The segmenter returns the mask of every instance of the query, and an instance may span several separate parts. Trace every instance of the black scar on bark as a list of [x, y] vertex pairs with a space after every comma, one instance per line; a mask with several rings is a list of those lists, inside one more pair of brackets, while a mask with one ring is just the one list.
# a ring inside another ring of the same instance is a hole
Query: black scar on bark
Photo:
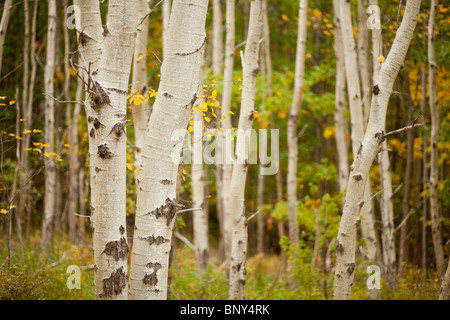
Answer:
[[342, 244], [337, 240], [336, 245], [336, 250], [339, 254], [343, 254], [344, 252], [344, 248]]
[[120, 268], [112, 272], [111, 276], [108, 278], [102, 280], [102, 282], [103, 292], [98, 296], [101, 298], [109, 298], [114, 296], [120, 294], [125, 287], [126, 287], [127, 281], [127, 277], [122, 266]]
[[359, 173], [356, 174], [352, 176], [355, 181], [359, 181], [363, 180], [363, 178], [361, 174]]
[[95, 132], [94, 128], [91, 128], [89, 135], [91, 138], [95, 138]]
[[149, 274], [146, 273], [144, 276], [143, 280], [142, 280], [144, 284], [152, 286], [156, 286], [158, 282], [157, 273], [158, 270], [162, 268], [162, 265], [159, 263], [149, 263], [145, 266], [148, 268], [153, 269], [153, 272]]
[[102, 144], [98, 146], [98, 155], [103, 159], [111, 159], [114, 155], [113, 153], [109, 151], [109, 146], [108, 148], [107, 144]]
[[107, 243], [103, 252], [102, 253], [106, 254], [111, 257], [116, 261], [122, 260], [126, 260], [128, 256], [129, 250], [129, 248], [126, 240], [123, 236], [119, 241], [112, 241]]
[[165, 217], [166, 218], [167, 226], [171, 225], [170, 224], [176, 216], [178, 211], [177, 207], [181, 207], [175, 201], [168, 198], [167, 198], [164, 205], [154, 210], [147, 213], [148, 214], [154, 214], [157, 219], [161, 217]]
[[96, 80], [91, 89], [92, 92], [90, 96], [90, 100], [92, 108], [95, 109], [105, 104], [110, 104], [111, 102], [109, 97], [107, 93], [106, 92]]
[[102, 124], [98, 119], [99, 118], [95, 118], [93, 121], [94, 128], [97, 130]]
[[347, 267], [347, 271], [350, 275], [351, 274], [354, 272], [355, 268], [355, 263], [347, 263], [343, 264]]
[[121, 233], [122, 236], [125, 232], [125, 229], [123, 225], [122, 224], [119, 228], [119, 232]]
[[160, 180], [160, 183], [164, 185], [168, 185], [173, 184], [173, 181], [172, 181], [168, 179], [162, 179], [164, 180]]
[[378, 84], [376, 84], [373, 88], [372, 90], [374, 95], [378, 95], [380, 91]]
[[153, 245], [153, 244], [157, 245], [157, 246], [167, 242], [169, 242], [169, 240], [161, 236], [154, 237], [156, 236], [152, 235], [146, 238], [142, 237], [139, 238], [142, 240], [148, 241], [149, 245]]

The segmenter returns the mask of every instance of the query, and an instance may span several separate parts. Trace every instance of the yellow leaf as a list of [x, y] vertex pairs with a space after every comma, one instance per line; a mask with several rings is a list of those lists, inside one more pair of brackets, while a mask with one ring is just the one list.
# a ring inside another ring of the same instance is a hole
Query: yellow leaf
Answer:
[[53, 152], [50, 152], [50, 154], [56, 157], [59, 155]]
[[43, 147], [49, 147], [49, 144], [42, 144]]
[[0, 106], [8, 106], [6, 104], [2, 103], [0, 103]]
[[281, 17], [285, 22], [288, 22], [289, 20], [289, 18], [284, 14], [282, 14]]
[[16, 139], [21, 140], [22, 138], [18, 136], [15, 136]]
[[189, 124], [193, 126], [194, 125], [194, 121], [192, 120], [188, 122], [190, 123]]
[[211, 134], [207, 134], [206, 136], [207, 138], [211, 138], [213, 136]]
[[30, 130], [26, 130], [22, 133], [25, 134], [27, 134], [33, 132]]
[[14, 205], [12, 205], [8, 208], [11, 209], [16, 208], [16, 206]]
[[126, 167], [130, 170], [133, 170], [133, 166], [128, 163], [126, 163]]
[[228, 111], [228, 113], [234, 115], [232, 114], [236, 114], [234, 112], [230, 111]]
[[5, 209], [0, 209], [0, 213], [3, 214], [7, 214], [9, 211]]
[[136, 173], [139, 173], [140, 171], [140, 169], [138, 167], [136, 170]]
[[41, 145], [41, 143], [33, 142], [33, 145], [37, 146]]
[[29, 151], [33, 149], [31, 148], [25, 148], [22, 150], [27, 151]]
[[57, 158], [58, 163], [59, 162], [63, 162], [64, 160], [60, 158]]
[[27, 118], [23, 118], [19, 120], [22, 122], [27, 121]]
[[384, 56], [380, 55], [382, 56], [379, 56], [377, 60], [382, 63], [386, 60], [385, 59]]
[[192, 132], [193, 131], [193, 127], [191, 126], [189, 126], [188, 129], [189, 132]]
[[34, 148], [33, 149], [33, 150], [38, 152], [42, 154], [42, 151], [40, 149]]
[[200, 105], [199, 108], [200, 106], [200, 111], [203, 112], [207, 111], [208, 109], [207, 102], [203, 101]]
[[328, 140], [333, 136], [335, 132], [335, 128], [332, 126], [328, 126], [330, 127], [326, 127], [324, 130], [323, 136]]
[[16, 103], [16, 102], [17, 101], [13, 100], [8, 103], [11, 105], [12, 105]]
[[138, 60], [139, 60], [143, 58], [143, 55], [140, 55], [140, 56], [135, 59]]
[[212, 99], [216, 99], [217, 95], [217, 90], [216, 89], [212, 91], [211, 96]]
[[38, 129], [33, 129], [33, 133], [39, 133], [43, 131]]
[[70, 147], [70, 145], [68, 144], [64, 144], [64, 147]]
[[6, 96], [0, 96], [0, 100], [3, 100], [7, 98]]
[[205, 121], [210, 122], [210, 119], [209, 118], [205, 116], [205, 118], [204, 116]]

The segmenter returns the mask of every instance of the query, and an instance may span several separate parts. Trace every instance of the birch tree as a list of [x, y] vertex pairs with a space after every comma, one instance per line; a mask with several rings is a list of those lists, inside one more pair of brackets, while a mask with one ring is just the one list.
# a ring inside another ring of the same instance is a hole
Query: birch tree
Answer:
[[135, 132], [135, 169], [141, 170], [141, 156], [143, 147], [143, 143], [150, 113], [150, 107], [143, 97], [148, 89], [147, 80], [147, 69], [146, 65], [147, 61], [147, 48], [149, 33], [149, 16], [150, 10], [147, 0], [139, 0], [139, 15], [138, 19], [139, 23], [137, 32], [136, 41], [133, 64], [132, 93], [135, 102], [132, 108], [132, 113]]
[[355, 273], [355, 254], [357, 225], [360, 225], [360, 213], [361, 207], [364, 203], [364, 187], [367, 182], [370, 168], [382, 142], [386, 137], [384, 132], [385, 128], [387, 106], [392, 92], [393, 84], [403, 63], [415, 28], [420, 7], [420, 0], [409, 0], [406, 5], [402, 23], [397, 31], [396, 36], [388, 56], [381, 69], [377, 83], [374, 85], [368, 125], [361, 146], [354, 159], [350, 173], [342, 217], [340, 222], [336, 245], [337, 256], [333, 292], [333, 299], [337, 300], [350, 299], [352, 286]]
[[102, 28], [99, 3], [85, 0], [79, 0], [74, 2], [80, 9], [79, 38], [80, 62], [87, 88], [86, 110], [89, 134], [89, 152], [91, 172], [91, 219], [93, 226], [95, 273], [94, 279], [96, 299], [127, 299], [127, 259], [129, 251], [126, 234], [126, 129], [127, 92], [136, 35], [138, 9], [136, 0], [126, 2], [117, 0], [109, 2], [107, 22]]
[[8, 27], [10, 14], [12, 6], [12, 0], [6, 0], [4, 3], [2, 17], [0, 21], [0, 76], [1, 74], [2, 61], [4, 45], [6, 34], [7, 29]]
[[[357, 157], [359, 153], [364, 134], [364, 126], [363, 113], [361, 101], [361, 89], [358, 70], [358, 62], [355, 42], [352, 29], [350, 2], [340, 0], [339, 13], [341, 22], [344, 53], [345, 67], [350, 114], [351, 130], [351, 137], [353, 157]], [[361, 229], [363, 237], [366, 239], [367, 255], [368, 260], [375, 260], [377, 252], [376, 234], [374, 229], [373, 206], [371, 199], [371, 191], [370, 180], [368, 180], [363, 187], [364, 193], [364, 199], [368, 201], [362, 206], [361, 213], [362, 217], [361, 222]]]
[[[203, 61], [203, 55], [206, 42], [205, 24], [208, 0], [197, 1], [195, 6], [184, 1], [174, 0], [172, 6], [171, 17], [167, 32], [167, 42], [158, 93], [152, 112], [145, 138], [142, 156], [142, 168], [137, 177], [137, 200], [133, 248], [131, 258], [129, 299], [152, 299], [163, 300], [167, 299], [167, 283], [171, 242], [174, 227], [178, 211], [180, 207], [176, 199], [176, 185], [179, 161], [184, 135], [192, 108], [197, 98], [198, 80]], [[177, 131], [183, 131], [182, 135], [177, 135]]]
[[[45, 80], [45, 144], [48, 145], [47, 154], [53, 153], [55, 143], [54, 134], [54, 107], [55, 103], [53, 99], [54, 89], [53, 78], [54, 80], [55, 62], [56, 34], [56, 0], [50, 0], [48, 8], [48, 17], [47, 46], [45, 72], [44, 76]], [[55, 161], [53, 157], [49, 157], [46, 161], [45, 174], [44, 214], [42, 222], [41, 247], [44, 251], [48, 251], [53, 231], [53, 223], [55, 215], [56, 169]]]
[[304, 76], [307, 33], [307, 18], [308, 0], [300, 0], [299, 5], [299, 17], [295, 67], [294, 90], [293, 99], [289, 114], [288, 123], [288, 161], [287, 184], [287, 194], [289, 221], [289, 243], [294, 246], [293, 248], [294, 252], [299, 240], [299, 230], [297, 222], [297, 174], [298, 152], [298, 143], [297, 128], [299, 113], [302, 103]]
[[439, 156], [438, 152], [439, 132], [439, 111], [436, 102], [436, 73], [435, 44], [435, 31], [437, 0], [432, 0], [431, 5], [430, 15], [428, 23], [428, 73], [429, 99], [431, 119], [431, 138], [430, 171], [429, 185], [430, 193], [430, 206], [431, 224], [433, 245], [435, 253], [436, 265], [436, 270], [439, 275], [443, 273], [444, 267], [444, 258], [440, 218], [438, 200], [438, 164]]
[[334, 24], [334, 42], [336, 62], [336, 76], [335, 99], [335, 111], [334, 115], [336, 143], [338, 160], [338, 175], [339, 189], [341, 192], [346, 189], [349, 171], [348, 149], [345, 137], [346, 127], [346, 123], [344, 115], [344, 111], [346, 107], [346, 98], [345, 71], [341, 25], [339, 11], [339, 0], [333, 0]]
[[[233, 83], [232, 74], [233, 76], [235, 48], [235, 0], [227, 0], [226, 5], [226, 34], [225, 53], [223, 86], [222, 101], [222, 113], [227, 114], [231, 109], [231, 95]], [[225, 152], [224, 157], [224, 162], [222, 169], [223, 211], [225, 213], [223, 219], [224, 251], [225, 261], [229, 270], [229, 262], [231, 251], [231, 218], [228, 214], [228, 210], [230, 203], [229, 194], [231, 177], [233, 165], [232, 166], [230, 158]], [[228, 117], [220, 123], [223, 130], [229, 130], [232, 128], [231, 119]], [[227, 137], [222, 134], [222, 145], [227, 144]]]
[[[439, 300], [449, 300], [450, 294], [450, 259], [449, 257], [449, 261], [447, 269], [443, 277], [442, 276], [442, 280], [439, 293]], [[448, 251], [450, 257], [450, 240], [446, 245], [447, 247], [447, 253]]]
[[230, 263], [229, 299], [234, 300], [244, 299], [246, 267], [247, 241], [248, 236], [247, 231], [247, 222], [244, 197], [246, 180], [249, 162], [249, 148], [246, 147], [246, 132], [251, 130], [253, 122], [253, 116], [255, 109], [255, 98], [256, 78], [259, 71], [258, 59], [259, 55], [259, 42], [262, 32], [262, 0], [252, 0], [251, 3], [249, 19], [249, 25], [244, 56], [242, 91], [242, 95], [236, 143], [236, 161], [233, 167], [232, 176], [230, 184], [229, 195], [230, 202], [227, 213], [232, 219], [233, 230]]

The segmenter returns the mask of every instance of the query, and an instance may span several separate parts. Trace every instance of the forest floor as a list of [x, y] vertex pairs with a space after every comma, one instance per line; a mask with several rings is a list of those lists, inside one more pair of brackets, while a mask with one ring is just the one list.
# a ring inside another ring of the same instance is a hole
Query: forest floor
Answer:
[[[46, 258], [41, 255], [38, 238], [33, 238], [20, 247], [14, 248], [9, 266], [7, 262], [8, 253], [5, 239], [0, 240], [0, 300], [91, 300], [95, 298], [93, 281], [94, 277], [93, 265], [94, 261], [91, 246], [74, 246], [66, 239], [58, 239], [51, 254]], [[323, 300], [331, 298], [333, 274], [325, 275], [321, 269], [313, 268], [311, 264], [300, 260], [296, 262], [292, 276], [285, 271], [279, 255], [259, 253], [247, 259], [247, 274], [245, 298], [249, 300]], [[173, 300], [226, 300], [228, 295], [225, 264], [218, 262], [217, 255], [213, 252], [206, 270], [195, 270], [195, 256], [193, 250], [180, 244], [170, 270], [170, 283], [169, 298]], [[398, 279], [396, 288], [392, 289], [385, 286], [382, 280], [380, 294], [382, 300], [437, 300], [440, 282], [434, 272], [429, 272], [425, 278], [420, 269], [408, 266], [402, 276]], [[353, 300], [367, 300], [368, 296], [366, 283], [368, 275], [362, 262], [357, 268], [352, 294]], [[71, 273], [69, 266], [80, 266], [80, 289], [69, 289], [68, 284]]]

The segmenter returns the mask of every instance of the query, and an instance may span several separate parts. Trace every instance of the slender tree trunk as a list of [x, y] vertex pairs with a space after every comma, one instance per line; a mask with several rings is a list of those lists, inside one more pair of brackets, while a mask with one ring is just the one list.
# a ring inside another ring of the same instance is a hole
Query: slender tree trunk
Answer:
[[[234, 66], [235, 38], [235, 0], [227, 0], [226, 5], [226, 43], [225, 50], [224, 73], [222, 103], [222, 111], [225, 116], [231, 110], [231, 95], [233, 83], [233, 79], [232, 78]], [[231, 216], [228, 215], [230, 202], [229, 194], [232, 170], [233, 167], [230, 155], [225, 152], [223, 155], [224, 159], [224, 163], [222, 167], [223, 209], [224, 214], [223, 221], [224, 247], [224, 254], [228, 271], [231, 251], [231, 227], [232, 221]], [[226, 117], [221, 123], [222, 129], [226, 132], [232, 128], [230, 117]], [[230, 139], [225, 135], [223, 135], [222, 145], [225, 146]]]
[[179, 205], [176, 201], [176, 185], [179, 161], [185, 129], [187, 126], [191, 110], [197, 98], [198, 81], [203, 60], [203, 56], [206, 39], [205, 26], [208, 0], [197, 1], [195, 7], [181, 0], [174, 0], [172, 8], [171, 17], [167, 33], [167, 44], [164, 63], [161, 69], [161, 80], [145, 138], [142, 159], [142, 168], [137, 177], [138, 185], [136, 214], [130, 277], [130, 299], [167, 299], [167, 282], [171, 241]]
[[299, 12], [298, 33], [297, 42], [294, 87], [294, 96], [289, 115], [288, 124], [288, 155], [287, 190], [287, 194], [289, 218], [289, 241], [295, 253], [299, 240], [299, 230], [297, 222], [297, 173], [298, 151], [297, 122], [298, 124], [299, 113], [302, 103], [303, 88], [305, 64], [305, 60], [307, 33], [307, 20], [308, 0], [300, 0], [299, 5]]
[[438, 153], [439, 131], [439, 113], [436, 102], [436, 71], [435, 48], [435, 20], [437, 5], [438, 4], [437, 0], [432, 0], [428, 28], [428, 60], [429, 94], [429, 99], [431, 119], [431, 148], [430, 171], [429, 187], [430, 191], [430, 209], [432, 236], [436, 262], [436, 269], [438, 274], [442, 274], [444, 269], [444, 258], [440, 218], [438, 202], [438, 161], [439, 157]]
[[403, 63], [415, 28], [420, 7], [420, 0], [408, 0], [402, 22], [398, 30], [389, 54], [381, 69], [377, 83], [374, 87], [368, 125], [361, 148], [356, 154], [351, 169], [342, 217], [340, 222], [336, 245], [337, 256], [333, 292], [333, 300], [350, 299], [355, 270], [356, 231], [359, 224], [361, 206], [364, 205], [364, 186], [367, 182], [370, 168], [375, 157], [379, 150], [381, 142], [385, 139], [384, 134], [388, 102], [392, 92], [393, 84]]
[[149, 32], [149, 17], [144, 18], [150, 11], [147, 0], [139, 0], [139, 7], [138, 22], [142, 21], [142, 24], [138, 26], [134, 56], [133, 65], [132, 90], [132, 95], [138, 95], [142, 96], [134, 100], [134, 104], [132, 107], [132, 113], [135, 132], [135, 169], [142, 170], [141, 160], [144, 138], [148, 123], [149, 115], [148, 111], [150, 107], [148, 102], [145, 102], [144, 97], [148, 89], [147, 80], [147, 69], [146, 67], [147, 47]]
[[6, 33], [8, 27], [10, 14], [12, 6], [12, 0], [6, 0], [4, 4], [2, 18], [0, 22], [0, 76], [1, 74], [2, 60], [3, 54], [4, 44]]
[[[54, 126], [54, 102], [53, 98], [54, 92], [54, 87], [53, 82], [55, 66], [56, 30], [56, 0], [49, 0], [48, 20], [47, 43], [47, 53], [45, 71], [45, 142], [48, 146], [47, 153], [54, 152], [55, 147]], [[44, 214], [42, 223], [41, 246], [42, 250], [47, 251], [52, 240], [53, 228], [53, 224], [55, 217], [55, 212], [56, 172], [56, 165], [54, 157], [50, 157], [46, 160], [45, 175]]]
[[223, 60], [223, 38], [222, 15], [221, 0], [213, 0], [212, 3], [213, 8], [212, 31], [212, 52], [213, 50], [212, 59], [212, 64], [213, 72], [217, 75], [222, 72]]
[[349, 171], [349, 164], [347, 143], [345, 138], [346, 134], [346, 123], [344, 115], [344, 111], [346, 108], [346, 89], [344, 57], [342, 39], [341, 25], [339, 11], [339, 0], [333, 0], [334, 20], [334, 40], [336, 63], [336, 77], [335, 100], [335, 111], [334, 115], [335, 127], [335, 135], [338, 159], [338, 175], [339, 189], [341, 192], [345, 190], [348, 179]]
[[[360, 83], [358, 73], [357, 55], [355, 43], [352, 30], [351, 13], [350, 2], [340, 0], [340, 4], [339, 13], [341, 22], [344, 53], [345, 67], [351, 119], [351, 136], [353, 156], [355, 158], [359, 155], [361, 145], [364, 135], [364, 125], [360, 91]], [[374, 261], [377, 256], [377, 244], [374, 226], [373, 211], [373, 203], [370, 199], [372, 196], [371, 192], [370, 179], [362, 186], [364, 193], [364, 200], [369, 200], [361, 208], [361, 226], [362, 236], [366, 239], [367, 255], [368, 260]]]
[[368, 122], [369, 110], [371, 102], [371, 91], [370, 66], [371, 66], [369, 54], [369, 34], [367, 26], [367, 18], [366, 14], [365, 7], [367, 0], [359, 0], [358, 3], [358, 32], [357, 41], [358, 63], [360, 72], [361, 82], [361, 91], [364, 109], [363, 113], [364, 115], [364, 127], [366, 127]]
[[[372, 40], [372, 60], [373, 70], [372, 74], [373, 84], [377, 83], [381, 66], [381, 62], [377, 59], [382, 55], [382, 30], [380, 24], [377, 28], [376, 24], [371, 30]], [[378, 7], [378, 0], [369, 0], [369, 5]], [[379, 11], [373, 14], [373, 19], [380, 19]]]
[[[38, 0], [34, 0], [33, 13], [31, 29], [31, 38], [30, 42], [31, 46], [30, 54], [31, 60], [31, 73], [29, 81], [29, 85], [27, 102], [27, 106], [24, 106], [25, 110], [24, 114], [26, 119], [24, 126], [24, 130], [30, 130], [32, 121], [32, 113], [34, 94], [34, 89], [37, 69], [37, 65], [35, 55], [35, 49], [36, 31], [38, 8]], [[20, 196], [18, 211], [26, 213], [27, 226], [26, 233], [26, 238], [29, 239], [31, 228], [31, 208], [30, 189], [31, 182], [28, 181], [29, 171], [28, 166], [29, 158], [27, 152], [22, 152], [21, 156], [21, 160], [23, 173], [20, 177], [20, 184], [23, 189]], [[22, 148], [28, 148], [30, 144], [31, 138], [28, 134], [23, 137]], [[24, 210], [25, 206], [27, 210]]]
[[265, 219], [264, 215], [262, 211], [262, 207], [264, 203], [264, 193], [265, 177], [262, 173], [263, 168], [263, 164], [259, 164], [258, 176], [257, 189], [257, 210], [260, 211], [257, 217], [257, 253], [264, 253], [264, 237], [265, 223]]
[[[192, 192], [193, 208], [201, 208], [201, 210], [196, 210], [192, 212], [193, 218], [193, 228], [196, 262], [196, 268], [201, 269], [206, 269], [209, 257], [208, 238], [208, 225], [207, 214], [204, 209], [205, 199], [205, 191], [204, 174], [202, 157], [203, 149], [202, 151], [203, 118], [202, 114], [198, 111], [194, 111], [194, 140], [192, 144], [193, 148], [193, 161], [191, 165], [192, 171], [191, 175], [192, 185]], [[201, 85], [202, 81], [199, 82]]]
[[262, 31], [262, 0], [252, 0], [250, 10], [249, 26], [244, 57], [242, 92], [241, 107], [238, 128], [236, 155], [236, 162], [233, 166], [232, 178], [231, 178], [229, 195], [230, 203], [226, 214], [232, 217], [233, 225], [233, 230], [230, 265], [229, 299], [234, 300], [244, 299], [246, 267], [247, 243], [247, 219], [245, 213], [245, 198], [244, 198], [246, 178], [249, 164], [248, 157], [248, 151], [245, 147], [246, 133], [251, 130], [253, 121], [253, 115], [255, 108], [255, 98], [256, 78], [259, 71], [258, 61], [259, 53], [259, 42]]
[[[409, 203], [411, 191], [413, 162], [414, 160], [414, 130], [410, 130], [406, 132], [407, 138], [407, 153], [404, 184], [403, 187], [404, 193], [402, 201], [402, 220], [406, 219], [409, 213], [410, 208]], [[408, 237], [409, 229], [409, 223], [405, 221], [400, 230], [399, 257], [399, 270], [402, 270], [402, 265], [408, 261], [409, 249]], [[412, 125], [414, 114], [414, 102], [411, 96], [410, 87], [409, 75], [407, 71], [403, 72], [404, 77], [405, 91], [404, 91], [407, 95], [407, 123]]]
[[[422, 197], [423, 204], [422, 211], [423, 209], [422, 216], [422, 271], [423, 275], [426, 275], [427, 269], [427, 224], [426, 226], [428, 206], [427, 196], [424, 194]], [[422, 189], [425, 190], [428, 183], [427, 160], [427, 139], [423, 134], [422, 136], [422, 185]], [[425, 69], [423, 66], [421, 69], [421, 95], [422, 93], [421, 106], [422, 119], [423, 121], [427, 118], [425, 117], [426, 111], [426, 78]]]

